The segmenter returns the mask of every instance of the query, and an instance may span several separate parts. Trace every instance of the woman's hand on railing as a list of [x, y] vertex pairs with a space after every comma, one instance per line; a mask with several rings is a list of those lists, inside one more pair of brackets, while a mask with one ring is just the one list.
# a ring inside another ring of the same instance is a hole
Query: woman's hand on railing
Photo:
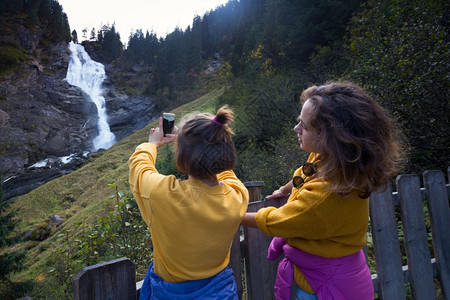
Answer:
[[282, 186], [278, 189], [274, 191], [271, 195], [267, 196], [264, 200], [270, 200], [272, 199], [286, 197], [290, 195], [293, 187], [293, 183], [291, 179], [286, 185]]
[[269, 200], [273, 199], [278, 198], [286, 197], [290, 195], [290, 193], [288, 194], [283, 194], [281, 190], [282, 189], [277, 189], [279, 190], [275, 190], [271, 195], [266, 196], [264, 200]]

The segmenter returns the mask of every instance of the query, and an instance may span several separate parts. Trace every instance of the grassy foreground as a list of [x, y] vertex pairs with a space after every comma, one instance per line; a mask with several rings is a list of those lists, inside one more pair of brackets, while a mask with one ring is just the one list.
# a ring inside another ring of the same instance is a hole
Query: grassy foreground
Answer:
[[[62, 245], [58, 244], [58, 234], [67, 230], [74, 230], [74, 236], [81, 232], [84, 226], [92, 224], [100, 217], [106, 215], [114, 206], [114, 199], [109, 196], [116, 194], [114, 189], [107, 185], [114, 184], [119, 191], [129, 191], [128, 180], [128, 159], [137, 145], [147, 141], [149, 128], [157, 126], [158, 119], [150, 124], [117, 143], [102, 153], [93, 154], [87, 163], [78, 170], [49, 182], [19, 198], [12, 204], [11, 209], [19, 209], [18, 218], [22, 221], [17, 229], [21, 232], [28, 232], [41, 224], [54, 214], [58, 215], [64, 219], [63, 224], [53, 230], [48, 238], [43, 241], [33, 241], [29, 240], [15, 246], [16, 249], [27, 249], [27, 256], [26, 269], [22, 272], [14, 275], [14, 280], [22, 280], [27, 279], [40, 281], [45, 280], [42, 276], [42, 270], [50, 267], [49, 263], [55, 256]], [[191, 102], [177, 108], [171, 111], [176, 114], [178, 122], [185, 115], [195, 111], [204, 112], [215, 112], [219, 103], [218, 99], [225, 92], [225, 87], [221, 87]], [[162, 155], [167, 147], [163, 147], [160, 151]]]

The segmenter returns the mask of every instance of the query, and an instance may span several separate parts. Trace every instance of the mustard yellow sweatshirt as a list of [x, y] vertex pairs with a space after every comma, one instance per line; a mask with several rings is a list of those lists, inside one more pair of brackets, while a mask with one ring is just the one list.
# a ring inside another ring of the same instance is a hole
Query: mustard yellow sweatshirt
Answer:
[[242, 182], [238, 180], [233, 171], [226, 171], [217, 175], [220, 185], [210, 186], [197, 179], [181, 180], [177, 179], [172, 175], [166, 176], [158, 173], [155, 167], [157, 152], [156, 145], [149, 143], [144, 143], [138, 146], [129, 160], [130, 174], [129, 178], [132, 192], [139, 206], [142, 215], [151, 232], [153, 244], [154, 271], [167, 282], [180, 282], [208, 278], [222, 271], [229, 264], [230, 249], [233, 238], [247, 209], [249, 198], [248, 192]]
[[[259, 210], [256, 216], [258, 228], [267, 235], [286, 238], [288, 244], [308, 253], [324, 257], [339, 257], [352, 254], [363, 248], [366, 242], [366, 234], [369, 217], [369, 199], [360, 199], [357, 191], [353, 191], [346, 199], [334, 193], [328, 192], [329, 184], [318, 178], [313, 178], [298, 189], [294, 188], [286, 204], [279, 208], [269, 207]], [[310, 293], [314, 293], [299, 269], [295, 267], [294, 275], [297, 285], [302, 289]], [[302, 174], [301, 167], [295, 172], [294, 176]], [[308, 160], [312, 160], [313, 154]]]

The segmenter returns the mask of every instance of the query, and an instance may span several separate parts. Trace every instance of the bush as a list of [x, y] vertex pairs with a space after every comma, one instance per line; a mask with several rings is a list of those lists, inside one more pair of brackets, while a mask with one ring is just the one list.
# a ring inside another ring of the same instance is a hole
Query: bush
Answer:
[[4, 46], [0, 47], [0, 75], [1, 75], [17, 68], [21, 66], [25, 61], [29, 60], [28, 56], [23, 53], [24, 52], [19, 49], [11, 46]]
[[110, 200], [115, 198], [115, 204], [106, 216], [100, 217], [94, 225], [85, 225], [81, 234], [74, 236], [75, 229], [70, 229], [58, 235], [62, 248], [58, 251], [58, 255], [52, 260], [51, 266], [47, 271], [52, 280], [46, 284], [59, 298], [70, 299], [72, 294], [72, 279], [83, 267], [122, 257], [128, 257], [136, 266], [136, 276], [138, 280], [144, 279], [149, 264], [153, 260], [152, 251], [152, 243], [150, 233], [140, 214], [136, 201], [133, 197], [117, 190], [116, 185], [108, 185], [116, 189], [115, 194], [110, 196]]

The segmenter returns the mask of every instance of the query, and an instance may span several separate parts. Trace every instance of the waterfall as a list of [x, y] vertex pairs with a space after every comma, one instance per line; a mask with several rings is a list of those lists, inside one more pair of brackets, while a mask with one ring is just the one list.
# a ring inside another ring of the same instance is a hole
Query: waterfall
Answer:
[[104, 65], [100, 63], [93, 61], [87, 53], [82, 45], [71, 42], [69, 46], [71, 53], [66, 79], [69, 84], [79, 87], [90, 96], [91, 100], [95, 103], [98, 113], [98, 136], [93, 139], [94, 150], [97, 150], [101, 148], [106, 149], [113, 145], [115, 142], [115, 136], [111, 131], [107, 121], [107, 117], [104, 97], [102, 95], [102, 81], [106, 78]]

